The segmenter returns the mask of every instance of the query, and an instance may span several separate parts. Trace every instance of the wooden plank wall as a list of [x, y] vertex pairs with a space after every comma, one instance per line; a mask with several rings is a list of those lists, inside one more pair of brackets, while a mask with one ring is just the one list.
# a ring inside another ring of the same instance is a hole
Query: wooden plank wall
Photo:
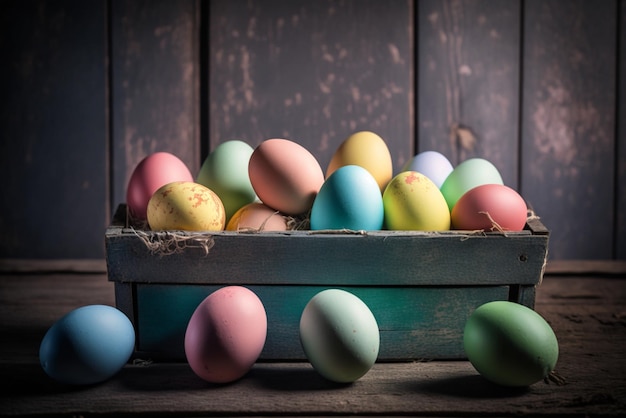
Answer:
[[94, 258], [103, 256], [103, 233], [110, 208], [107, 191], [109, 186], [107, 157], [108, 149], [106, 94], [106, 10], [104, 1], [17, 1], [0, 1], [0, 183], [0, 258]]
[[[613, 232], [625, 231], [615, 226], [615, 193], [626, 191], [625, 187], [615, 188], [616, 111], [617, 15], [616, 2], [562, 1], [533, 0], [526, 2], [523, 59], [522, 102], [524, 106], [522, 114], [521, 160], [523, 164], [520, 177], [522, 193], [545, 219], [545, 223], [559, 227], [555, 237], [557, 244], [551, 248], [555, 256], [574, 258], [602, 258], [614, 252]], [[558, 219], [566, 218], [567, 222]]]
[[138, 160], [159, 149], [177, 154], [196, 172], [210, 149], [228, 139], [244, 139], [253, 146], [270, 137], [285, 137], [301, 143], [314, 153], [324, 168], [340, 141], [360, 128], [376, 131], [388, 141], [396, 171], [416, 152], [432, 149], [445, 153], [454, 164], [476, 155], [490, 160], [501, 170], [505, 183], [519, 190], [551, 230], [550, 255], [551, 259], [626, 259], [626, 87], [626, 0], [503, 0], [317, 0], [93, 0], [6, 0], [0, 3], [1, 101], [0, 109], [0, 258], [104, 258], [103, 234], [116, 205], [124, 200], [126, 182]]

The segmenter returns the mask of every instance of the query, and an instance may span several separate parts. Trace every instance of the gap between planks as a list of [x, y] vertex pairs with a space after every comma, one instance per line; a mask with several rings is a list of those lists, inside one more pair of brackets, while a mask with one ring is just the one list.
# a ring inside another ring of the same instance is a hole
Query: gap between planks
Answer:
[[[65, 273], [88, 274], [107, 273], [106, 259], [0, 259], [0, 274], [9, 273], [21, 273], [25, 274], [36, 273]], [[544, 274], [552, 276], [573, 275], [626, 275], [626, 260], [549, 260]]]

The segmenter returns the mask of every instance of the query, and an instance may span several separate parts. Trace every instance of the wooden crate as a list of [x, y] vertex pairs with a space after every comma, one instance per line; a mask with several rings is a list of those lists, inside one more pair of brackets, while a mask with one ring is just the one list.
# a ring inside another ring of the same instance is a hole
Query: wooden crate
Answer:
[[[379, 361], [464, 358], [462, 335], [466, 319], [476, 307], [491, 300], [512, 300], [534, 308], [536, 287], [541, 283], [547, 255], [549, 232], [538, 219], [529, 219], [525, 230], [520, 232], [481, 232], [447, 231], [433, 233], [414, 231], [333, 232], [303, 231], [254, 233], [220, 232], [213, 233], [153, 232], [127, 227], [126, 206], [121, 204], [105, 236], [108, 274], [109, 280], [115, 282], [116, 306], [130, 317], [136, 329], [136, 357], [175, 361], [185, 361], [183, 340], [188, 320], [199, 303], [214, 290], [227, 285], [243, 285], [254, 291], [264, 304], [268, 319], [268, 333], [261, 360], [306, 360], [299, 339], [299, 319], [305, 305], [316, 293], [327, 288], [342, 288], [360, 297], [372, 310], [380, 329]], [[185, 239], [170, 255], [156, 254], [155, 249], [164, 247], [173, 234]]]

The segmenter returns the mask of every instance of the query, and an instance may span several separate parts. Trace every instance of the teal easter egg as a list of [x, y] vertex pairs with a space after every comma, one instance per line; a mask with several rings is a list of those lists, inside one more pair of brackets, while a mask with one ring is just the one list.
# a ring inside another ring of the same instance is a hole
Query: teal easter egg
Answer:
[[379, 186], [376, 180], [368, 170], [360, 166], [354, 165], [347, 165], [339, 168], [326, 179], [316, 197], [311, 210], [310, 223], [312, 230], [333, 229], [366, 230], [380, 230], [383, 224], [384, 216], [383, 201]]

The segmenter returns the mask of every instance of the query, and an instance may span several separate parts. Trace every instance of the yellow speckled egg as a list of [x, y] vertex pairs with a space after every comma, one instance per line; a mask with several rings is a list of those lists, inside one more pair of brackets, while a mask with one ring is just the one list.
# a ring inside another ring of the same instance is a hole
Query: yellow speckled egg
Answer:
[[147, 214], [148, 224], [152, 230], [176, 230], [199, 231], [216, 231], [223, 230], [225, 225], [225, 212], [223, 204], [218, 196], [211, 189], [194, 182], [180, 181], [166, 184], [160, 188], [153, 194], [148, 203]]
[[382, 192], [390, 180], [393, 174], [392, 158], [389, 150], [384, 140], [378, 134], [368, 131], [361, 131], [353, 134], [346, 139], [335, 152], [327, 168], [326, 175], [327, 179], [334, 171], [343, 166], [350, 165], [357, 165], [362, 167], [369, 171], [375, 179]]
[[411, 230], [434, 231], [450, 229], [450, 213], [445, 199], [439, 189], [429, 178], [422, 174], [414, 171], [405, 171], [395, 176], [386, 187], [383, 194], [383, 201], [385, 216], [385, 228], [392, 230]]

